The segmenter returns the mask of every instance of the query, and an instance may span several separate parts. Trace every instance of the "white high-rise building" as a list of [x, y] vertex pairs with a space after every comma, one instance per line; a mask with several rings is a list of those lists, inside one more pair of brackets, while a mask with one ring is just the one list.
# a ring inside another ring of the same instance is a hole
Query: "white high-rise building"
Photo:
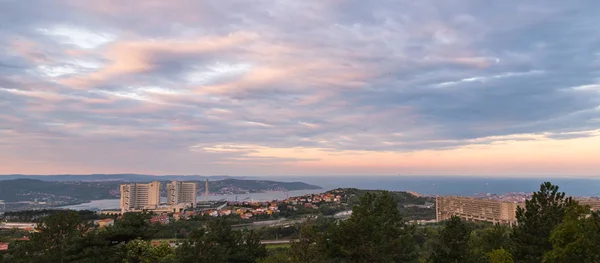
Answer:
[[147, 209], [156, 209], [160, 203], [160, 182], [156, 181], [148, 183], [142, 183], [122, 184], [120, 187], [121, 198], [120, 205], [122, 213], [138, 210]]
[[170, 205], [188, 204], [192, 207], [196, 207], [197, 191], [197, 184], [194, 182], [183, 182], [173, 181], [167, 185], [167, 204]]

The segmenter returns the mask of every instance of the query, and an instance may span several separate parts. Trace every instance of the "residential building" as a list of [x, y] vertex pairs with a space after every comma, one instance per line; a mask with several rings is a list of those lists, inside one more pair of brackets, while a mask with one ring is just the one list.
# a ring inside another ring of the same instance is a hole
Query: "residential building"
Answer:
[[151, 223], [154, 224], [156, 223], [161, 224], [168, 224], [170, 221], [169, 217], [166, 215], [158, 215], [160, 216], [155, 216], [151, 218]]
[[156, 181], [148, 183], [141, 183], [123, 184], [120, 186], [121, 200], [120, 205], [122, 213], [146, 209], [156, 209], [160, 203], [160, 182]]
[[183, 182], [173, 181], [167, 185], [167, 205], [189, 204], [192, 208], [196, 206], [197, 192], [197, 184], [194, 182]]
[[436, 197], [436, 221], [438, 222], [446, 220], [453, 216], [457, 216], [469, 221], [483, 221], [511, 225], [516, 224], [516, 208], [525, 205], [522, 203], [506, 202], [496, 200], [492, 200], [477, 198], [450, 196]]
[[579, 202], [580, 205], [586, 205], [590, 207], [590, 210], [595, 211], [599, 211], [600, 209], [600, 199], [594, 198], [575, 198], [575, 200]]

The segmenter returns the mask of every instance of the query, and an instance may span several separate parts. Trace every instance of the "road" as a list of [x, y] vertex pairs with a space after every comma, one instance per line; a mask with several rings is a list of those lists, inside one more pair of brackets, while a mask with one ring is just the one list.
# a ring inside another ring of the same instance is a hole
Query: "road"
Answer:
[[270, 244], [285, 244], [290, 243], [297, 240], [289, 240], [285, 239], [287, 240], [261, 240], [261, 244], [267, 245]]

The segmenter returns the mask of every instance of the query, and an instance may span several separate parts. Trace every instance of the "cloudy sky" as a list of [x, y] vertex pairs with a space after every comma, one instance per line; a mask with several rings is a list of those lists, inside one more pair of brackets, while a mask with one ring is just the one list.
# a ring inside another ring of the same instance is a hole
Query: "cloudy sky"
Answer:
[[365, 175], [369, 174], [522, 176], [531, 175], [600, 175], [600, 3], [596, 0], [531, 0], [527, 1], [359, 0], [138, 0], [0, 0], [0, 173], [106, 173], [127, 172], [161, 174], [294, 175]]

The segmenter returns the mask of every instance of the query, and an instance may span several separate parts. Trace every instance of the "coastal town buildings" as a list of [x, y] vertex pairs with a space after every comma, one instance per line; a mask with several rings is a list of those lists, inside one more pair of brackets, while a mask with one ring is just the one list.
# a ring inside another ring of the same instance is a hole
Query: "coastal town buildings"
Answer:
[[436, 198], [436, 221], [439, 222], [449, 219], [453, 216], [457, 216], [465, 220], [472, 221], [481, 221], [511, 225], [516, 224], [516, 211], [517, 207], [521, 206], [525, 207], [523, 203], [509, 202], [479, 198], [452, 196], [440, 196]]
[[121, 198], [120, 203], [120, 207], [122, 213], [146, 209], [156, 209], [160, 203], [160, 182], [156, 181], [148, 183], [142, 183], [122, 184], [120, 187]]
[[197, 184], [194, 182], [187, 182], [173, 181], [167, 185], [167, 204], [170, 205], [187, 204], [191, 207], [195, 207], [197, 202]]

